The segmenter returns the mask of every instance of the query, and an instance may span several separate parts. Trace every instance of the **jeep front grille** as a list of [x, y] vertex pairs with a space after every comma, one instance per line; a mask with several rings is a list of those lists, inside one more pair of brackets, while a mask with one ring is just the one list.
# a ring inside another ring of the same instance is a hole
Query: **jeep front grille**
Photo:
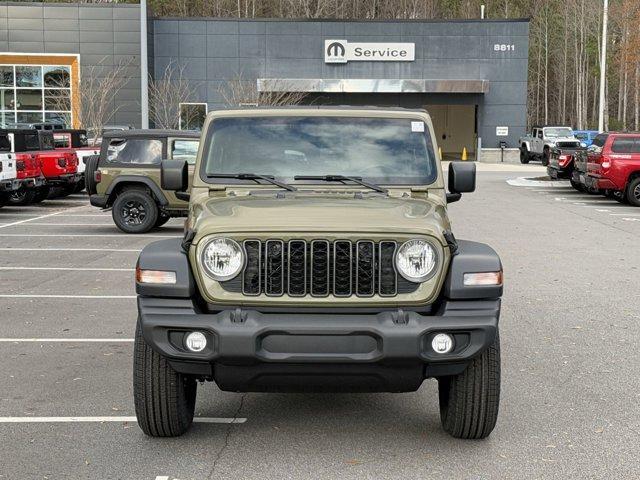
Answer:
[[277, 239], [264, 241], [254, 240], [244, 240], [243, 245], [246, 256], [246, 265], [239, 279], [221, 283], [224, 289], [231, 291], [239, 291], [245, 295], [255, 296], [259, 295], [300, 297], [309, 295], [315, 297], [325, 297], [332, 295], [339, 297], [347, 297], [355, 295], [359, 297], [371, 297], [375, 295], [390, 297], [402, 293], [414, 292], [418, 285], [408, 282], [398, 275], [394, 266], [394, 259], [397, 246], [396, 241], [342, 240], [331, 241], [320, 239], [310, 241], [302, 240], [285, 241]]

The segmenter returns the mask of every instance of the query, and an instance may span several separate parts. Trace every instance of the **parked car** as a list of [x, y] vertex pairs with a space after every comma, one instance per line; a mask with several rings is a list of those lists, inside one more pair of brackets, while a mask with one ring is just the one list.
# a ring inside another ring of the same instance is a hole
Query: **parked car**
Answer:
[[17, 177], [17, 171], [15, 155], [11, 151], [11, 142], [7, 134], [8, 133], [0, 133], [0, 208], [8, 203], [10, 195], [15, 191], [19, 189], [21, 185], [21, 181]]
[[607, 135], [602, 146], [592, 145], [587, 152], [587, 174], [586, 185], [607, 193], [617, 199], [640, 207], [640, 133], [618, 133], [612, 132]]
[[546, 126], [544, 127], [533, 127], [530, 135], [519, 138], [520, 159], [521, 163], [525, 164], [533, 160], [540, 160], [544, 166], [548, 166], [551, 149], [555, 146], [556, 142], [576, 140], [573, 131], [570, 127], [556, 126]]
[[597, 147], [599, 148], [603, 147], [609, 133], [600, 133], [593, 139], [592, 144], [585, 150], [577, 151], [574, 160], [574, 168], [571, 179], [571, 184], [576, 190], [594, 194], [600, 194], [601, 192], [595, 187], [587, 182], [587, 156], [589, 151]]
[[[454, 239], [445, 206], [475, 189], [475, 162], [450, 162], [447, 194], [433, 127], [427, 111], [393, 109], [304, 108], [234, 110], [208, 114], [191, 187], [189, 215], [184, 238], [151, 243], [141, 251], [136, 270], [139, 317], [135, 338], [133, 374], [136, 416], [143, 431], [150, 436], [175, 436], [184, 433], [192, 423], [198, 381], [215, 381], [220, 389], [234, 392], [263, 391], [404, 392], [417, 390], [426, 378], [438, 378], [441, 422], [445, 431], [457, 438], [484, 438], [492, 432], [497, 419], [500, 388], [500, 346], [498, 328], [503, 271], [498, 255], [486, 244]], [[190, 188], [185, 161], [166, 160], [162, 166], [163, 188], [183, 194]]]
[[143, 233], [164, 224], [172, 217], [182, 217], [187, 215], [188, 203], [173, 191], [166, 191], [161, 188], [160, 167], [162, 159], [183, 159], [193, 166], [198, 147], [200, 134], [193, 132], [166, 130], [123, 130], [104, 132], [99, 157], [89, 157], [85, 173], [86, 185], [92, 205], [104, 209], [112, 208], [112, 217], [117, 227], [127, 233]]
[[35, 201], [40, 201], [47, 197], [48, 191], [44, 192], [44, 197], [42, 188], [45, 186], [45, 178], [42, 174], [39, 162], [36, 155], [41, 149], [38, 131], [30, 129], [28, 130], [11, 130], [1, 129], [0, 136], [6, 138], [9, 143], [9, 150], [15, 159], [16, 169], [16, 175], [20, 184], [19, 188], [12, 191], [9, 196], [8, 203], [12, 205], [22, 205], [29, 204]]
[[549, 164], [547, 167], [547, 172], [550, 178], [555, 179], [571, 179], [573, 171], [575, 167], [574, 160], [578, 152], [586, 149], [581, 146], [581, 142], [577, 140], [572, 140], [570, 141], [558, 141], [551, 150]]
[[594, 139], [599, 133], [598, 131], [590, 130], [575, 130], [574, 133], [575, 137], [581, 142], [583, 147], [588, 147], [592, 144]]
[[88, 157], [99, 154], [100, 146], [89, 146], [87, 136], [86, 130], [78, 129], [61, 129], [53, 132], [55, 147], [58, 150], [72, 150], [76, 155], [78, 159], [78, 165], [77, 172], [81, 179], [76, 183], [73, 192], [79, 192], [85, 189], [84, 174]]

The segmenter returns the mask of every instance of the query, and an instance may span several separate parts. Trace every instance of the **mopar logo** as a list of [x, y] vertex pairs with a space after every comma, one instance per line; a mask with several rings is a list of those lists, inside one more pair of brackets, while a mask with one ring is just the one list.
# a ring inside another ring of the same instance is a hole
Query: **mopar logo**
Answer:
[[355, 43], [344, 40], [329, 39], [325, 40], [324, 53], [325, 63], [346, 63], [349, 61], [392, 61], [394, 62], [415, 61], [415, 43], [389, 43], [385, 42]]
[[342, 43], [338, 42], [333, 42], [328, 45], [326, 52], [327, 57], [344, 57], [346, 53], [346, 51], [345, 47]]

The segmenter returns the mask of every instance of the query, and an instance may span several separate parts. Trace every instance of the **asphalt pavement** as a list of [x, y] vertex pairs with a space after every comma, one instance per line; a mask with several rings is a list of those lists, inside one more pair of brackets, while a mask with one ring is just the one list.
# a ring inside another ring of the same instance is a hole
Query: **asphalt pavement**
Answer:
[[503, 261], [506, 281], [501, 322], [502, 366], [502, 397], [498, 424], [490, 438], [479, 442], [452, 439], [440, 429], [436, 381], [429, 380], [414, 394], [236, 394], [219, 391], [212, 382], [199, 387], [195, 425], [184, 437], [170, 439], [147, 439], [132, 419], [134, 413], [131, 382], [133, 337], [136, 315], [133, 270], [139, 249], [153, 240], [182, 234], [182, 219], [176, 219], [147, 235], [124, 235], [115, 228], [109, 214], [90, 207], [82, 195], [22, 208], [5, 207], [0, 214], [0, 479], [329, 479], [454, 479], [639, 478], [640, 458], [637, 447], [640, 434], [640, 356], [638, 328], [640, 313], [639, 267], [640, 210], [605, 198], [576, 192], [565, 183], [541, 184], [507, 180], [541, 175], [539, 166], [480, 168], [477, 191], [449, 207], [456, 237], [486, 242], [496, 249]]

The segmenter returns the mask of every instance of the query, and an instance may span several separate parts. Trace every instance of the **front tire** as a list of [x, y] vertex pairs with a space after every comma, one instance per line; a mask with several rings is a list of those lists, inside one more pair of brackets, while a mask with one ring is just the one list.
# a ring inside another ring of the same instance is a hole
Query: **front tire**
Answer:
[[525, 147], [521, 147], [520, 152], [520, 162], [523, 164], [528, 164], [530, 159], [529, 160], [529, 156], [528, 152]]
[[155, 351], [146, 343], [142, 334], [139, 321], [136, 328], [134, 348], [133, 377], [133, 388], [136, 416], [140, 427], [146, 435], [154, 437], [171, 437], [183, 435], [191, 426], [194, 415], [197, 390], [197, 384], [195, 380], [174, 371], [166, 359]]
[[497, 331], [494, 343], [480, 355], [473, 359], [465, 371], [458, 375], [439, 379], [439, 395], [441, 422], [444, 430], [455, 438], [468, 439], [484, 439], [491, 433], [495, 426], [498, 414], [500, 393], [500, 348], [499, 335]]
[[36, 194], [33, 188], [28, 189], [24, 187], [22, 187], [17, 190], [13, 192], [9, 195], [8, 202], [9, 205], [18, 206], [23, 206], [30, 205], [33, 201]]
[[138, 233], [145, 233], [151, 230], [156, 224], [158, 216], [158, 208], [153, 198], [149, 195], [145, 189], [136, 187], [125, 190], [119, 194], [113, 204], [112, 213], [112, 217], [116, 225], [122, 232], [135, 234]]
[[550, 155], [550, 149], [548, 148], [544, 148], [542, 157], [541, 161], [542, 165], [546, 167], [547, 166], [549, 165]]

